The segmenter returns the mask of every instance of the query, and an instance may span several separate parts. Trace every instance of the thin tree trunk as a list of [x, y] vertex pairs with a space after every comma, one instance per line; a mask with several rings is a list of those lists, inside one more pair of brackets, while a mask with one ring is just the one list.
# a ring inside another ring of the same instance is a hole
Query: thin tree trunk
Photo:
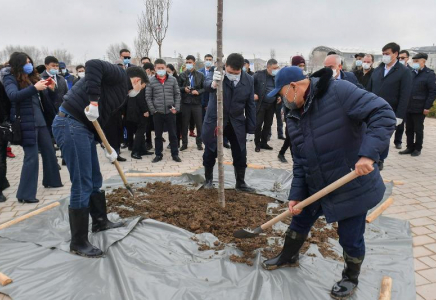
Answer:
[[[219, 201], [224, 209], [225, 205], [224, 180], [224, 170], [223, 161], [224, 157], [223, 148], [223, 91], [222, 80], [218, 83], [217, 92], [217, 117], [218, 115], [217, 124], [218, 129], [217, 132], [217, 149], [219, 178], [219, 182], [218, 191]], [[223, 54], [222, 39], [223, 17], [223, 0], [218, 0], [217, 17], [217, 70], [223, 74]]]
[[158, 46], [159, 50], [159, 58], [162, 58], [161, 54], [161, 50], [162, 44], [158, 44], [159, 48]]

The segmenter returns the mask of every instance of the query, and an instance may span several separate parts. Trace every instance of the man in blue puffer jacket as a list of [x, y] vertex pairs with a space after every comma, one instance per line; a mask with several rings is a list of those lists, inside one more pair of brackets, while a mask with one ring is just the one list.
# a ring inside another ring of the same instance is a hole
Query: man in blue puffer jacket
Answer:
[[[281, 95], [284, 102], [291, 110], [287, 117], [287, 128], [291, 141], [294, 164], [293, 169], [294, 177], [289, 197], [289, 208], [294, 216], [286, 234], [284, 248], [278, 256], [263, 263], [264, 268], [269, 269], [295, 265], [298, 261], [299, 251], [315, 221], [324, 213], [327, 222], [338, 222], [339, 241], [344, 251], [345, 268], [342, 275], [342, 280], [335, 284], [331, 292], [332, 298], [345, 299], [353, 293], [358, 283], [358, 278], [365, 253], [364, 235], [366, 212], [380, 202], [384, 196], [385, 187], [376, 162], [388, 145], [396, 123], [395, 115], [389, 104], [383, 99], [344, 80], [336, 80], [332, 79], [333, 71], [329, 68], [325, 68], [315, 73], [310, 79], [306, 79], [299, 67], [288, 67], [281, 70], [276, 77], [276, 88], [268, 96]], [[316, 202], [300, 211], [293, 208], [296, 204], [347, 174], [354, 168], [359, 177]]]

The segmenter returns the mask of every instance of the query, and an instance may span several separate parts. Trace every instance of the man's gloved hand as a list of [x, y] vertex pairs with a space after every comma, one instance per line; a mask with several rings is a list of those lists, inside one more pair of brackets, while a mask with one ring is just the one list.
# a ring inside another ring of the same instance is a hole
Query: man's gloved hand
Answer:
[[85, 109], [85, 114], [88, 119], [88, 120], [92, 122], [97, 120], [99, 116], [98, 106], [98, 102], [90, 102], [90, 105], [86, 108]]
[[105, 156], [111, 163], [115, 162], [118, 156], [118, 155], [115, 150], [111, 147], [111, 153], [110, 155], [106, 148], [104, 149], [105, 155]]
[[218, 88], [217, 87], [217, 82], [221, 81], [222, 79], [222, 77], [221, 72], [217, 71], [214, 71], [213, 77], [213, 81], [211, 87], [214, 89]]
[[247, 133], [246, 137], [246, 141], [251, 142], [254, 140], [254, 134], [249, 134]]
[[402, 124], [403, 120], [404, 119], [398, 118], [396, 118], [396, 126], [398, 126]]

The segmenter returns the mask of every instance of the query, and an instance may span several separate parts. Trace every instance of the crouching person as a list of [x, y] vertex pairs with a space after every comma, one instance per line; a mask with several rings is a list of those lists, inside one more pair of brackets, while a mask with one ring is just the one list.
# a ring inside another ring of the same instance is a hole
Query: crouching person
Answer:
[[[346, 81], [332, 79], [332, 69], [325, 68], [315, 73], [310, 79], [306, 79], [299, 67], [285, 67], [275, 77], [276, 87], [267, 97], [274, 97], [278, 92], [292, 109], [287, 118], [287, 128], [292, 144], [294, 178], [289, 197], [289, 208], [294, 216], [285, 237], [285, 242], [282, 251], [277, 257], [264, 261], [263, 267], [269, 269], [297, 265], [299, 258], [299, 252], [313, 224], [321, 215], [325, 215], [327, 223], [338, 222], [339, 242], [343, 249], [345, 265], [341, 280], [332, 287], [331, 296], [336, 299], [345, 299], [352, 295], [358, 284], [358, 278], [365, 253], [364, 232], [367, 211], [377, 205], [383, 198], [385, 187], [377, 165], [381, 153], [387, 148], [396, 123], [395, 115], [390, 106], [385, 100]], [[361, 176], [300, 211], [293, 208], [296, 204], [347, 174], [353, 168]]]
[[[84, 79], [77, 82], [63, 98], [63, 102], [55, 119], [52, 126], [53, 132], [56, 142], [60, 147], [70, 175], [70, 179], [72, 183], [69, 210], [69, 217], [71, 233], [70, 251], [79, 255], [87, 257], [101, 257], [104, 253], [88, 241], [88, 235], [89, 213], [92, 218], [92, 231], [97, 232], [113, 228], [121, 227], [123, 223], [112, 223], [107, 219], [105, 192], [100, 190], [102, 183], [102, 176], [100, 170], [95, 140], [99, 139], [92, 122], [98, 119], [102, 127], [107, 123], [111, 116], [120, 109], [128, 96], [135, 97], [148, 81], [144, 71], [138, 67], [132, 67], [126, 71], [118, 66], [99, 60], [91, 60], [86, 63], [87, 74]], [[117, 158], [117, 154], [113, 148], [110, 155], [105, 148], [105, 155], [113, 163]], [[85, 109], [89, 106], [89, 110]]]

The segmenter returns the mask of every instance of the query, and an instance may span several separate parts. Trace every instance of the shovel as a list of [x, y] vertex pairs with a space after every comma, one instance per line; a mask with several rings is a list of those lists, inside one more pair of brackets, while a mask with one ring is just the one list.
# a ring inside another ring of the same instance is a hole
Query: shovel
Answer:
[[[99, 136], [103, 143], [105, 148], [109, 154], [112, 154], [112, 149], [100, 125], [97, 120], [96, 120], [92, 122]], [[128, 183], [125, 175], [118, 161], [116, 160], [115, 159], [114, 164], [126, 188], [133, 198], [135, 198], [135, 196], [132, 188], [129, 183]], [[88, 112], [89, 108], [89, 107], [85, 108]]]
[[[307, 206], [315, 202], [333, 191], [346, 184], [358, 177], [358, 176], [354, 170], [353, 171], [327, 186], [313, 195], [301, 202], [294, 206], [294, 209], [302, 209]], [[237, 230], [232, 234], [236, 238], [254, 238], [267, 229], [271, 227], [278, 222], [292, 216], [290, 209], [286, 211], [277, 216], [253, 230], [249, 228]]]

